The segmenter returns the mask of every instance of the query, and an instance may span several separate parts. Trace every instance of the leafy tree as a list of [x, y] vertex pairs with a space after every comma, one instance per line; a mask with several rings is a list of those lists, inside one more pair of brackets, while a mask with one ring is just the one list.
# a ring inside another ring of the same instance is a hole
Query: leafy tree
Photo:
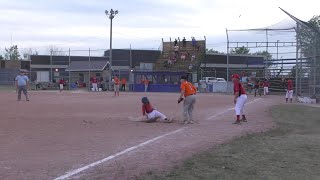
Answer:
[[212, 49], [206, 49], [206, 52], [211, 53], [222, 53], [224, 52], [220, 52], [216, 50]]
[[250, 49], [244, 46], [240, 47], [238, 47], [234, 49], [231, 49], [230, 52], [232, 54], [250, 54], [249, 51], [250, 53]]
[[[306, 69], [301, 68], [301, 70], [298, 66], [298, 76], [303, 76], [309, 71]], [[293, 66], [290, 73], [289, 72], [290, 77], [296, 77], [296, 66]]]
[[255, 53], [252, 54], [254, 55], [265, 56], [266, 60], [270, 60], [273, 59], [272, 55], [267, 51], [259, 51]]
[[5, 48], [5, 59], [8, 60], [19, 60], [20, 55], [18, 49], [17, 45], [14, 45], [9, 48]]
[[[312, 30], [311, 29], [304, 26], [300, 26], [299, 30], [297, 33], [298, 40], [301, 44], [301, 46], [300, 47], [305, 58], [306, 57], [314, 57], [314, 51], [317, 50], [318, 54], [317, 52], [318, 56], [320, 52], [320, 35], [316, 33]], [[315, 27], [315, 28], [320, 29], [320, 15], [316, 16], [314, 16], [307, 22], [310, 24]], [[317, 46], [314, 45], [317, 44]]]
[[54, 56], [62, 56], [66, 55], [63, 51], [63, 49], [61, 48], [59, 48], [53, 45], [50, 45], [48, 48], [48, 53], [53, 55]]
[[3, 56], [1, 54], [0, 56], [0, 60], [4, 60]]
[[23, 53], [23, 58], [26, 59], [30, 59], [30, 55], [38, 55], [38, 51], [31, 48], [27, 48], [29, 49], [25, 49]]

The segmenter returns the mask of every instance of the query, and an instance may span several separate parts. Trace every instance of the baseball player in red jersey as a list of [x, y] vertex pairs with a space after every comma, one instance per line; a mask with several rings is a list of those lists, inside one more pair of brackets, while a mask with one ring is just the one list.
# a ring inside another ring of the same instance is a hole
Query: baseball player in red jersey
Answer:
[[61, 78], [59, 82], [59, 86], [60, 92], [62, 92], [64, 88], [65, 81], [64, 78]]
[[114, 96], [119, 96], [119, 87], [120, 81], [118, 77], [116, 76], [114, 76], [114, 94], [115, 92]]
[[264, 96], [266, 96], [269, 92], [269, 83], [267, 79], [265, 79], [263, 83], [264, 91]]
[[[244, 111], [244, 107], [247, 100], [247, 97], [246, 92], [243, 86], [240, 82], [240, 76], [237, 74], [235, 74], [231, 77], [234, 84], [234, 98], [236, 117], [236, 121], [232, 124], [241, 124], [241, 121], [246, 122], [247, 122], [247, 120]], [[242, 114], [242, 118], [240, 121], [240, 117]]]
[[92, 80], [91, 81], [93, 89], [93, 91], [98, 91], [98, 78], [97, 80], [96, 76], [93, 76]]
[[147, 97], [143, 97], [141, 100], [143, 105], [142, 106], [142, 112], [143, 116], [146, 116], [147, 118], [148, 119], [143, 122], [152, 123], [150, 122], [155, 122], [160, 118], [165, 122], [170, 123], [173, 121], [169, 119], [164, 115], [158, 111], [154, 109]]
[[286, 101], [287, 103], [289, 98], [290, 98], [290, 102], [292, 103], [293, 93], [293, 81], [290, 79], [288, 79], [287, 84], [286, 97]]

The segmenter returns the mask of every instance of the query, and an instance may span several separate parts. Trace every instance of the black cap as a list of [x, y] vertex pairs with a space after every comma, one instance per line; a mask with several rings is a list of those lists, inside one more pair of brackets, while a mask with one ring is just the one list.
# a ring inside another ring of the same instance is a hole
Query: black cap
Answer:
[[181, 76], [181, 79], [187, 80], [187, 76]]

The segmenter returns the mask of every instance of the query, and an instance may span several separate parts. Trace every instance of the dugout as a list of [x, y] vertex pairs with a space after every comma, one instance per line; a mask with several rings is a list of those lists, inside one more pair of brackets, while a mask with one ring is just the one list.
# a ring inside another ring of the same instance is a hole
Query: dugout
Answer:
[[179, 92], [180, 90], [180, 80], [181, 76], [187, 76], [189, 81], [191, 81], [192, 77], [192, 76], [185, 72], [179, 72], [159, 71], [152, 71], [148, 72], [144, 71], [134, 71], [133, 74], [133, 81], [134, 79], [133, 86], [133, 91], [138, 92], [144, 92], [145, 88], [144, 84], [144, 80], [147, 78], [149, 81], [149, 85], [147, 91], [150, 92]]

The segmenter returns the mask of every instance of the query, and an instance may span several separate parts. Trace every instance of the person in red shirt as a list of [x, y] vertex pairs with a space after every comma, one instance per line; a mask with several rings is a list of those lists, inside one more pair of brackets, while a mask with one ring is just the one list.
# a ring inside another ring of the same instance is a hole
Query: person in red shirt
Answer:
[[[241, 124], [241, 121], [246, 122], [248, 122], [247, 121], [244, 110], [245, 103], [247, 102], [247, 97], [246, 92], [243, 86], [240, 82], [240, 76], [237, 74], [235, 74], [231, 77], [234, 84], [234, 100], [236, 116], [236, 121], [232, 124]], [[242, 118], [240, 121], [240, 117], [242, 114]]]
[[60, 92], [62, 92], [64, 88], [65, 81], [64, 78], [61, 78], [59, 82], [59, 86]]
[[182, 76], [180, 81], [181, 83], [181, 87], [180, 85], [181, 92], [179, 100], [178, 98], [178, 103], [180, 103], [184, 98], [183, 111], [183, 116], [184, 118], [182, 123], [185, 124], [193, 124], [193, 111], [196, 100], [196, 94], [197, 90], [193, 85], [193, 84], [187, 81], [187, 77], [186, 76]]
[[269, 83], [267, 79], [265, 79], [263, 83], [264, 91], [264, 96], [266, 96], [269, 92]]
[[126, 82], [127, 82], [126, 78], [122, 78], [121, 81], [121, 86], [122, 84], [121, 89], [122, 91], [126, 91]]
[[141, 99], [142, 103], [142, 112], [143, 116], [146, 116], [146, 120], [142, 122], [152, 123], [150, 122], [155, 122], [160, 118], [165, 122], [170, 123], [173, 121], [169, 119], [164, 115], [158, 111], [154, 109], [152, 105], [150, 103], [149, 99], [146, 97], [144, 97]]
[[286, 101], [287, 103], [289, 98], [290, 98], [290, 102], [292, 103], [293, 95], [293, 81], [292, 80], [288, 78], [287, 83], [286, 97]]
[[115, 75], [113, 81], [114, 79], [114, 96], [119, 96], [119, 87], [120, 81], [118, 77], [116, 76]]
[[92, 88], [93, 91], [98, 91], [98, 81], [96, 77], [97, 76], [93, 76], [93, 77], [91, 80], [93, 90]]

